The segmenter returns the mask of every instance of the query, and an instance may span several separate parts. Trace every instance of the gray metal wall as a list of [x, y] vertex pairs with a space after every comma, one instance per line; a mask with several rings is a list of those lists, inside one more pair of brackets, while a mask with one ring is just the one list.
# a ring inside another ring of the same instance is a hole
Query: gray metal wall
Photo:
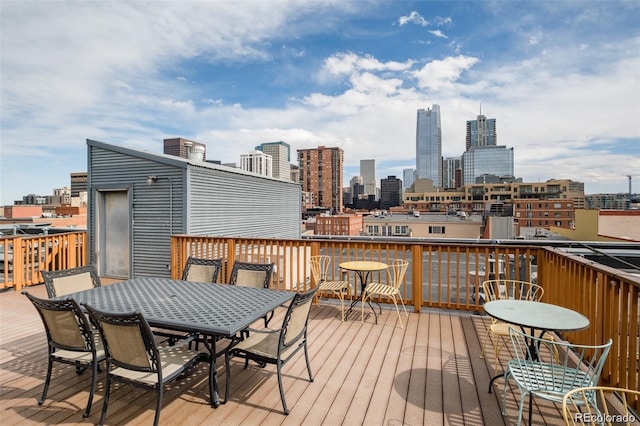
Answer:
[[278, 238], [298, 239], [301, 235], [300, 227], [301, 213], [301, 190], [298, 184], [242, 174], [233, 171], [213, 170], [195, 166], [190, 166], [188, 174], [189, 187], [187, 204], [188, 208], [187, 234], [239, 237]]

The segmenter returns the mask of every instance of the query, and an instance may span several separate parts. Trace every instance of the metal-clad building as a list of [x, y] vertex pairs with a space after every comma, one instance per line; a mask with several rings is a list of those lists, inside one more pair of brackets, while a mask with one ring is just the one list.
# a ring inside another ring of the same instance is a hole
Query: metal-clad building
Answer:
[[207, 235], [235, 237], [282, 238], [300, 239], [301, 187], [296, 183], [260, 176], [224, 166], [167, 155], [142, 151], [87, 139], [88, 151], [88, 220], [90, 260], [97, 265], [101, 276], [128, 278], [143, 276], [170, 276], [170, 236], [174, 234]]

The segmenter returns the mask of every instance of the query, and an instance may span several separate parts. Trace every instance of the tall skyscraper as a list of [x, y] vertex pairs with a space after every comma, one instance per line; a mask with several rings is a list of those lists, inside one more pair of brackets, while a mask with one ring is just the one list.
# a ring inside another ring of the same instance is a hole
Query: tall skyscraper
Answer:
[[486, 119], [486, 117], [480, 113], [475, 120], [470, 120], [466, 122], [466, 151], [469, 151], [472, 147], [496, 146], [497, 142], [496, 119]]
[[367, 159], [365, 160], [360, 160], [360, 175], [362, 176], [364, 188], [364, 193], [370, 195], [374, 195], [375, 198], [377, 198], [377, 186], [375, 174], [375, 159]]
[[351, 199], [349, 200], [348, 204], [354, 204], [359, 195], [363, 194], [364, 192], [363, 180], [362, 176], [354, 176], [350, 181], [350, 195]]
[[442, 139], [440, 109], [439, 105], [434, 104], [431, 109], [418, 109], [417, 114], [416, 147], [416, 178], [427, 178], [433, 181], [434, 186], [442, 187]]
[[272, 157], [272, 165], [273, 177], [281, 179], [291, 180], [290, 145], [282, 141], [278, 141], [276, 142], [267, 142], [255, 147], [256, 150], [264, 152]]
[[312, 193], [315, 206], [331, 208], [334, 213], [342, 212], [343, 207], [342, 192], [343, 170], [343, 163], [344, 151], [339, 147], [328, 148], [320, 145], [317, 149], [298, 149], [298, 161], [300, 169], [300, 182], [302, 186], [302, 191]]

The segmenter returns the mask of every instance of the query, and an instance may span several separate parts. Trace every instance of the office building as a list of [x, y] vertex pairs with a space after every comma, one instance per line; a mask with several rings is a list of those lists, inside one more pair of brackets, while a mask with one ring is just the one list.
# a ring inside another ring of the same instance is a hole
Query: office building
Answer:
[[505, 146], [484, 146], [482, 147], [474, 147], [462, 154], [463, 185], [475, 183], [477, 177], [484, 175], [495, 175], [503, 177], [510, 177], [514, 176], [514, 153], [513, 148], [508, 148]]
[[206, 161], [206, 147], [204, 144], [182, 138], [169, 138], [163, 140], [164, 154], [172, 155], [187, 159], [192, 159], [200, 161]]
[[362, 181], [364, 188], [364, 193], [369, 195], [373, 195], [377, 200], [377, 187], [375, 173], [375, 159], [366, 159], [364, 160], [360, 160], [360, 174], [362, 177]]
[[416, 170], [412, 168], [408, 168], [410, 169], [403, 169], [403, 186], [405, 189], [411, 187], [415, 181], [416, 179]]
[[290, 145], [282, 141], [278, 141], [276, 142], [269, 142], [258, 145], [255, 149], [271, 156], [272, 158], [272, 169], [273, 177], [281, 179], [291, 180]]
[[443, 183], [442, 187], [446, 189], [457, 188], [462, 187], [462, 178], [461, 180], [462, 173], [461, 164], [462, 166], [461, 157], [448, 157], [443, 160]]
[[487, 119], [483, 114], [478, 115], [476, 120], [470, 120], [466, 122], [466, 151], [468, 151], [472, 148], [477, 147], [496, 146], [497, 144], [496, 119]]
[[350, 198], [346, 204], [354, 205], [356, 201], [360, 195], [364, 194], [364, 189], [363, 180], [362, 176], [354, 176], [350, 181], [349, 191]]
[[416, 145], [416, 178], [427, 178], [432, 180], [435, 186], [442, 187], [442, 139], [440, 109], [439, 105], [434, 104], [431, 109], [418, 109], [417, 114]]
[[342, 212], [343, 207], [342, 192], [343, 170], [344, 151], [340, 148], [336, 147], [332, 147], [318, 146], [320, 147], [309, 149], [298, 149], [298, 162], [300, 169], [300, 182], [302, 186], [302, 191], [306, 191], [312, 194], [315, 206], [329, 208], [335, 213]]
[[79, 197], [81, 192], [87, 192], [87, 180], [88, 176], [87, 172], [76, 172], [70, 174], [70, 184], [71, 197]]
[[391, 208], [391, 207], [402, 206], [403, 202], [403, 190], [402, 181], [395, 176], [389, 176], [385, 179], [382, 179], [380, 189], [380, 208], [385, 210]]
[[241, 154], [240, 161], [240, 169], [265, 176], [272, 177], [272, 157], [261, 151], [255, 150], [245, 154]]

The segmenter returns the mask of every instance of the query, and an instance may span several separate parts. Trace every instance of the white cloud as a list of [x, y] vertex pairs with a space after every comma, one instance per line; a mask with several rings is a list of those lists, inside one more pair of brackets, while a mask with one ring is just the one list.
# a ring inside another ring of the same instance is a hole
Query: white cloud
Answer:
[[429, 22], [416, 11], [412, 11], [409, 15], [399, 17], [397, 22], [401, 26], [411, 23], [421, 26], [428, 26]]
[[448, 39], [448, 35], [447, 37], [441, 30], [433, 30], [428, 32], [430, 33], [436, 37], [441, 38]]
[[479, 60], [476, 58], [461, 55], [454, 57], [448, 57], [442, 60], [435, 60], [426, 64], [419, 70], [413, 73], [418, 82], [418, 86], [425, 89], [434, 90], [440, 90], [446, 87], [451, 87], [464, 71], [476, 64]]

